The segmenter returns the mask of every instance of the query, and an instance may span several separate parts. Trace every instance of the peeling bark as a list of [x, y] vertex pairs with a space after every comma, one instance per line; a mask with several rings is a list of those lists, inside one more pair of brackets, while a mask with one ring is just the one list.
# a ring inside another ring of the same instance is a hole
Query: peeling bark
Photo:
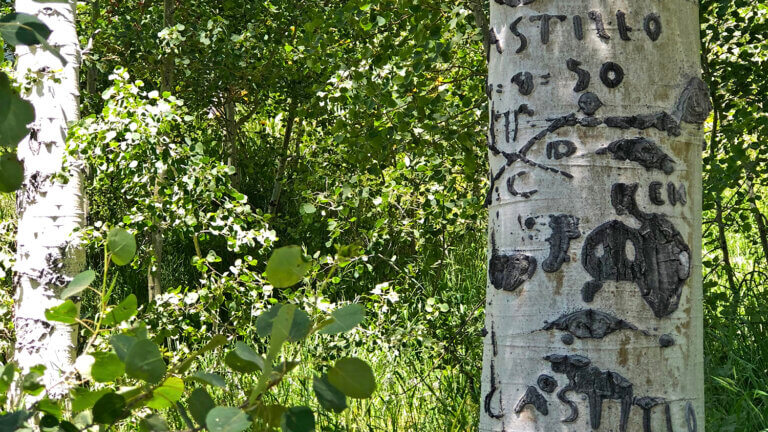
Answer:
[[70, 280], [81, 270], [84, 263], [84, 252], [78, 239], [72, 232], [84, 225], [84, 204], [79, 163], [68, 167], [69, 180], [65, 184], [57, 180], [55, 175], [61, 172], [68, 124], [78, 120], [79, 94], [78, 87], [80, 52], [75, 23], [75, 1], [37, 3], [31, 0], [16, 0], [16, 11], [38, 16], [52, 31], [49, 41], [67, 61], [66, 66], [52, 54], [39, 47], [17, 46], [17, 73], [20, 78], [30, 71], [42, 74], [43, 78], [33, 84], [32, 90], [24, 95], [35, 107], [36, 117], [31, 127], [33, 132], [19, 144], [18, 155], [25, 165], [25, 181], [17, 196], [17, 209], [19, 217], [14, 285], [15, 289], [14, 322], [16, 330], [15, 359], [23, 371], [39, 364], [47, 366], [44, 380], [50, 396], [56, 398], [68, 394], [75, 356], [76, 326], [46, 321], [44, 310], [61, 304], [58, 295]]

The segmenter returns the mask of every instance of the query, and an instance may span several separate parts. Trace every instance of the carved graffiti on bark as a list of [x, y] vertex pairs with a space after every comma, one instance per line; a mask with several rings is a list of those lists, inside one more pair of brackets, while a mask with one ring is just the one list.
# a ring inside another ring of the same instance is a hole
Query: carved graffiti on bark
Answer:
[[527, 390], [515, 406], [514, 411], [517, 415], [521, 413], [527, 405], [532, 405], [537, 411], [546, 416], [549, 413], [547, 400], [544, 397], [534, 386], [528, 386]]
[[572, 391], [586, 396], [588, 402], [590, 414], [590, 424], [593, 430], [599, 429], [601, 422], [603, 400], [616, 400], [620, 402], [621, 407], [619, 431], [626, 432], [628, 419], [633, 402], [633, 386], [631, 382], [616, 372], [602, 370], [592, 365], [589, 358], [578, 355], [564, 355], [554, 354], [546, 356], [545, 360], [549, 361], [554, 372], [566, 375], [570, 382], [557, 393], [558, 399], [570, 407], [571, 413], [563, 422], [574, 422], [578, 417], [578, 409], [575, 403], [567, 398], [567, 393]]
[[662, 171], [668, 175], [674, 172], [675, 161], [668, 155], [654, 142], [642, 137], [618, 140], [611, 143], [606, 147], [597, 150], [595, 153], [599, 155], [610, 153], [613, 155], [613, 159], [623, 161], [627, 160], [638, 163], [649, 171], [654, 169]]
[[614, 332], [622, 330], [637, 330], [637, 327], [626, 321], [612, 315], [608, 313], [592, 309], [584, 309], [561, 316], [556, 320], [545, 325], [542, 330], [550, 330], [555, 329], [565, 331], [580, 339], [600, 339]]
[[546, 240], [550, 247], [549, 255], [542, 263], [542, 268], [545, 272], [552, 273], [560, 270], [563, 263], [570, 260], [568, 253], [568, 249], [570, 245], [570, 241], [580, 237], [579, 226], [579, 218], [571, 215], [562, 214], [558, 215], [551, 215], [549, 223], [552, 233]]
[[691, 252], [680, 233], [663, 214], [641, 212], [634, 198], [639, 185], [618, 183], [613, 185], [611, 193], [612, 204], [618, 215], [629, 214], [641, 223], [640, 229], [632, 228], [617, 220], [608, 222], [598, 227], [587, 236], [582, 251], [582, 265], [595, 280], [587, 282], [582, 289], [583, 301], [591, 302], [605, 280], [628, 281], [636, 283], [643, 298], [658, 318], [666, 316], [677, 310], [683, 286], [690, 274]]

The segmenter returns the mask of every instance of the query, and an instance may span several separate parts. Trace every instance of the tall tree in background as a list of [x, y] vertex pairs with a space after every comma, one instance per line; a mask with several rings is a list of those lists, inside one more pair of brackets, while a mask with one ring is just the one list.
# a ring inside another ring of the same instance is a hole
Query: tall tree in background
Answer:
[[[152, 221], [153, 225], [151, 235], [151, 254], [152, 258], [148, 270], [148, 298], [151, 301], [162, 293], [161, 269], [163, 261], [163, 251], [164, 245], [163, 230], [163, 222], [160, 218], [156, 218]], [[161, 82], [161, 91], [173, 93], [175, 80], [175, 57], [173, 53], [174, 47], [169, 47], [163, 59]], [[163, 25], [166, 30], [175, 25], [175, 0], [164, 0], [163, 5]], [[162, 207], [160, 198], [161, 188], [166, 176], [165, 169], [162, 169], [155, 181], [153, 192], [154, 201], [158, 203], [158, 208]], [[157, 150], [158, 154], [164, 151], [163, 146], [158, 146]]]
[[84, 253], [72, 233], [85, 222], [80, 173], [75, 168], [65, 183], [56, 176], [61, 172], [68, 124], [77, 120], [79, 104], [78, 78], [80, 49], [75, 26], [75, 2], [37, 2], [30, 0], [17, 0], [16, 5], [17, 12], [35, 15], [52, 31], [47, 41], [59, 50], [60, 56], [39, 46], [17, 46], [17, 71], [19, 78], [29, 83], [31, 88], [24, 96], [33, 104], [36, 114], [29, 136], [19, 143], [18, 154], [26, 167], [24, 183], [17, 196], [18, 225], [15, 286], [16, 290], [14, 323], [16, 331], [16, 345], [15, 360], [24, 371], [38, 364], [46, 365], [44, 381], [53, 397], [66, 394], [69, 388], [63, 381], [71, 370], [75, 355], [76, 326], [46, 320], [45, 309], [61, 305], [59, 295], [72, 276], [78, 273], [84, 262]]
[[701, 127], [711, 109], [707, 88], [700, 78], [698, 2], [687, 0], [663, 2], [643, 0], [621, 5], [611, 1], [497, 0], [491, 3], [488, 93], [490, 109], [489, 143], [491, 172], [488, 280], [481, 420], [480, 431], [613, 430], [617, 431], [696, 430], [704, 425], [701, 266]]

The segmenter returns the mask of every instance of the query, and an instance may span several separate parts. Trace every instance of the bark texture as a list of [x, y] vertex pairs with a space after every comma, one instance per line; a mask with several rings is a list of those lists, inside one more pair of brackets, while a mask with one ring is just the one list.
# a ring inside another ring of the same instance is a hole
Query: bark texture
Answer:
[[17, 195], [18, 225], [16, 266], [14, 283], [16, 290], [14, 318], [17, 340], [15, 358], [22, 370], [41, 363], [47, 367], [44, 380], [51, 396], [56, 397], [68, 393], [69, 385], [64, 382], [71, 371], [75, 356], [76, 326], [46, 321], [44, 314], [45, 309], [59, 305], [58, 295], [75, 274], [80, 273], [84, 260], [83, 250], [73, 232], [84, 224], [83, 200], [79, 167], [73, 167], [66, 184], [53, 177], [61, 172], [68, 123], [78, 120], [79, 93], [78, 88], [78, 75], [80, 52], [75, 23], [75, 2], [40, 3], [29, 0], [16, 0], [16, 11], [38, 16], [53, 31], [48, 40], [66, 60], [65, 65], [51, 53], [39, 47], [18, 47], [16, 52], [18, 57], [17, 72], [21, 79], [30, 73], [38, 78], [32, 82], [32, 90], [24, 95], [35, 106], [36, 116], [29, 136], [19, 144], [18, 153], [25, 166], [25, 182]]
[[690, 0], [637, 0], [633, 2], [600, 0], [492, 0], [489, 30], [490, 52], [487, 92], [490, 109], [488, 138], [491, 186], [485, 201], [489, 207], [489, 264], [480, 431], [600, 432], [704, 431], [703, 353], [701, 267], [701, 173], [702, 125], [712, 110], [708, 92], [700, 78], [698, 2]]

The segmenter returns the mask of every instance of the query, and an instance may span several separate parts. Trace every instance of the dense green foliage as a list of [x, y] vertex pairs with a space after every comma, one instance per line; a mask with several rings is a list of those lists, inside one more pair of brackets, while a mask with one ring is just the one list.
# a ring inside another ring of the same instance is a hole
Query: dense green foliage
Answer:
[[[82, 322], [79, 347], [92, 379], [72, 393], [73, 423], [110, 422], [145, 404], [146, 408], [118, 423], [121, 430], [176, 430], [205, 425], [212, 431], [240, 430], [254, 419], [285, 430], [367, 430], [400, 431], [475, 430], [479, 413], [482, 315], [485, 286], [485, 112], [483, 42], [468, 1], [368, 0], [302, 2], [229, 0], [213, 2], [186, 1], [175, 10], [173, 25], [165, 28], [163, 2], [99, 1], [79, 4], [81, 45], [92, 45], [82, 67], [83, 120], [71, 130], [70, 155], [87, 163], [89, 269], [68, 288], [82, 303], [77, 319], [71, 306], [50, 312], [58, 319]], [[765, 332], [768, 233], [765, 202], [768, 81], [768, 6], [756, 2], [703, 0], [701, 9], [704, 74], [715, 104], [704, 155], [704, 254], [708, 430], [722, 431], [768, 431], [768, 343], [761, 337]], [[10, 361], [13, 201], [0, 194], [0, 341]], [[137, 254], [104, 253], [114, 226], [135, 234]], [[165, 292], [150, 302], [147, 290], [147, 271], [157, 265]], [[121, 338], [133, 344], [151, 362], [137, 363], [119, 342]], [[160, 88], [167, 58], [175, 64], [170, 92]], [[163, 236], [162, 254], [153, 253], [153, 234]], [[62, 413], [44, 403], [36, 408], [58, 419]], [[292, 322], [277, 339], [273, 322]], [[279, 359], [272, 342], [288, 340]], [[29, 377], [29, 393], [42, 392]], [[368, 371], [356, 357], [371, 365], [375, 386]]]

